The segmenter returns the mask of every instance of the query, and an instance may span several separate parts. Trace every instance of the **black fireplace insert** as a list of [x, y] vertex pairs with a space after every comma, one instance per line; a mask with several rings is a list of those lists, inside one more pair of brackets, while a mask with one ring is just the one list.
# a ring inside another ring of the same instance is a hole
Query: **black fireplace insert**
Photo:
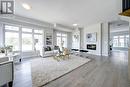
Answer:
[[96, 50], [96, 44], [87, 44], [87, 49], [92, 50]]

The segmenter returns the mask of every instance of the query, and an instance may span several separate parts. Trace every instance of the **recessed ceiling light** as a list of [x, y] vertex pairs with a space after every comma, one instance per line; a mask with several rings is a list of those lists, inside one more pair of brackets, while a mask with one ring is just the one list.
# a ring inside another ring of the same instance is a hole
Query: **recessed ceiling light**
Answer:
[[26, 10], [30, 10], [31, 8], [31, 6], [26, 3], [23, 3], [22, 5]]
[[73, 26], [77, 26], [79, 24], [73, 24]]

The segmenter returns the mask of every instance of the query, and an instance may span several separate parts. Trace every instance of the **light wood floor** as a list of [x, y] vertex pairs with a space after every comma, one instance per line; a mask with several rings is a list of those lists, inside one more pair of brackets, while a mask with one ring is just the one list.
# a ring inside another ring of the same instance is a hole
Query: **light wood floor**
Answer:
[[[128, 69], [128, 63], [127, 52], [114, 52], [113, 51], [112, 56], [108, 57], [94, 56], [90, 55], [90, 57], [88, 57], [92, 59], [92, 61], [79, 68], [68, 74], [44, 86], [45, 87], [130, 87], [130, 84], [128, 80], [128, 73], [127, 67]], [[12, 87], [32, 87], [31, 75], [30, 60], [26, 60], [20, 64], [15, 65], [15, 75], [14, 86]]]

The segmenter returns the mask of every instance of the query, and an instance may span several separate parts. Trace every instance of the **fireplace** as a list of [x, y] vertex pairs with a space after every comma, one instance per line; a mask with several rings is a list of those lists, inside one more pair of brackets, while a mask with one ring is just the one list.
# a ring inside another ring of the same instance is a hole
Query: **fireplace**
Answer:
[[87, 44], [87, 49], [92, 50], [96, 50], [96, 44]]

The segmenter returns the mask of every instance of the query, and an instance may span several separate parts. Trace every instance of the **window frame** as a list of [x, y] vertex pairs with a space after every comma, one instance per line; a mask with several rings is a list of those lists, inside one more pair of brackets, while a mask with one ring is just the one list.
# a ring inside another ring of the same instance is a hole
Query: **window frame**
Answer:
[[[113, 41], [113, 47], [116, 48], [128, 48], [129, 39], [127, 38], [129, 38], [129, 34], [124, 34], [126, 35], [116, 35], [112, 37]], [[114, 46], [114, 39], [116, 39], [118, 41], [116, 46]], [[123, 45], [125, 46], [121, 46], [121, 42], [120, 41], [122, 38], [124, 40]], [[117, 36], [117, 38], [113, 38], [116, 37]], [[121, 37], [122, 36], [124, 37]]]
[[[63, 40], [62, 39], [65, 38], [66, 38], [67, 43], [66, 41], [66, 47], [68, 47], [68, 43], [67, 45], [68, 41], [68, 37], [67, 33], [61, 32], [56, 32], [56, 42], [56, 46], [57, 44], [57, 37], [60, 37], [61, 39], [60, 41], [62, 42]], [[64, 33], [66, 36], [63, 36]], [[57, 34], [61, 34], [59, 35], [57, 35]]]
[[[8, 32], [13, 32], [11, 33], [15, 32], [13, 33], [18, 33], [19, 37], [19, 51], [24, 52], [24, 50], [22, 50], [22, 34], [31, 34], [32, 38], [32, 50], [26, 50], [29, 51], [34, 51], [34, 35], [42, 35], [42, 39], [44, 39], [43, 35], [44, 31], [44, 29], [34, 28], [26, 26], [18, 25], [8, 23], [4, 23], [3, 26], [3, 33], [4, 31], [3, 36], [4, 40], [3, 38], [4, 42], [5, 45], [5, 33]], [[17, 27], [20, 29], [17, 31], [13, 30], [9, 30], [5, 29], [6, 27], [5, 28], [6, 24], [8, 26]], [[30, 32], [22, 31], [22, 28], [27, 28], [32, 30], [32, 32]], [[43, 32], [39, 33], [35, 33], [34, 30], [40, 30]], [[44, 44], [43, 40], [42, 43], [43, 44]]]

